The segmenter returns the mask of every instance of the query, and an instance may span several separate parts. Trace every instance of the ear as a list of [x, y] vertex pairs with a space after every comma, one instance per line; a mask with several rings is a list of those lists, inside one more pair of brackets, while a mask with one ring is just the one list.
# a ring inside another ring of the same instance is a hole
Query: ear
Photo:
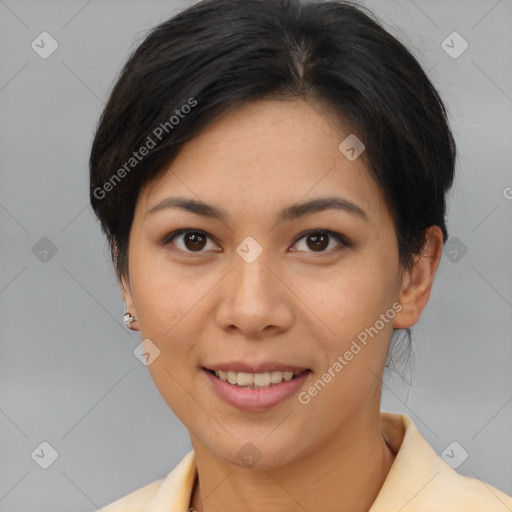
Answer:
[[405, 272], [398, 301], [402, 305], [402, 309], [395, 315], [394, 324], [394, 328], [408, 328], [413, 326], [418, 320], [429, 299], [435, 276], [438, 267], [441, 259], [443, 247], [443, 233], [439, 226], [432, 226], [427, 229], [425, 246], [421, 254], [417, 257], [411, 270]]

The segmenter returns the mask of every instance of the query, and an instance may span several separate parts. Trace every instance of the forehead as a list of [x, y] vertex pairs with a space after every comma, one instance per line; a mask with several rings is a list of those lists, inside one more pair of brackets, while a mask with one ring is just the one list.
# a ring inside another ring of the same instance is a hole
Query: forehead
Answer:
[[184, 145], [176, 158], [165, 172], [146, 184], [140, 195], [146, 213], [169, 195], [179, 195], [215, 203], [236, 211], [247, 211], [255, 215], [276, 209], [277, 205], [290, 204], [318, 197], [338, 195], [358, 205], [372, 217], [379, 217], [386, 209], [380, 190], [371, 177], [362, 158], [351, 161], [337, 148], [350, 133], [350, 129], [323, 106], [299, 100], [275, 101], [263, 100], [244, 105], [225, 113], [199, 135]]

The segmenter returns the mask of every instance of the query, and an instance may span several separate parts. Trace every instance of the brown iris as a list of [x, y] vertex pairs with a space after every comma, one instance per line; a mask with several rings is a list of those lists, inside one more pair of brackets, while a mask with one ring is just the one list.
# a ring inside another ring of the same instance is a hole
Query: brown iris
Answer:
[[206, 236], [198, 232], [192, 232], [188, 232], [184, 234], [184, 243], [188, 250], [200, 250], [204, 247], [206, 240]]
[[[307, 237], [308, 243], [308, 247], [315, 250], [321, 250], [325, 249], [328, 245], [328, 239], [329, 239], [328, 235], [324, 233], [319, 233], [321, 234], [314, 234], [310, 235]], [[312, 244], [309, 243], [310, 239], [316, 241]]]

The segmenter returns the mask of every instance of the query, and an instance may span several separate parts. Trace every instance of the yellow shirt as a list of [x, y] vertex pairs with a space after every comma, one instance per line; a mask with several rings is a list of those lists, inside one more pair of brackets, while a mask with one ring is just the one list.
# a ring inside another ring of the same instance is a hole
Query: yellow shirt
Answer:
[[[499, 490], [479, 480], [459, 474], [438, 455], [421, 435], [413, 422], [408, 416], [381, 411], [381, 422], [383, 435], [396, 455], [394, 462], [376, 499], [369, 512], [399, 512], [512, 512], [512, 498]], [[100, 510], [106, 512], [189, 512], [190, 500], [197, 471], [194, 458], [194, 451], [190, 451], [167, 476], [130, 493]]]

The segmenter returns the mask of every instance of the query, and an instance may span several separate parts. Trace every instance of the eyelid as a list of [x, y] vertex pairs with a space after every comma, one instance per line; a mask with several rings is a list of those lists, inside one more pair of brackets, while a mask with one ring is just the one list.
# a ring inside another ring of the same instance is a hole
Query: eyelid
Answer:
[[328, 229], [318, 228], [314, 228], [302, 232], [298, 235], [292, 245], [294, 245], [300, 240], [308, 235], [317, 233], [326, 234], [331, 238], [335, 239], [338, 243], [339, 247], [332, 249], [328, 251], [323, 251], [315, 253], [314, 251], [305, 251], [311, 254], [320, 257], [334, 254], [344, 249], [352, 246], [352, 244], [347, 237], [337, 232]]
[[[217, 243], [216, 239], [210, 234], [203, 230], [189, 227], [190, 228], [183, 228], [173, 231], [164, 237], [162, 241], [157, 244], [166, 247], [171, 244], [171, 240], [183, 234], [191, 232], [197, 233], [210, 239]], [[188, 256], [200, 256], [204, 251], [195, 252], [191, 251], [184, 251], [178, 248], [174, 249], [179, 252]]]
[[[305, 251], [316, 256], [329, 255], [337, 252], [352, 245], [348, 238], [340, 233], [327, 229], [317, 228], [313, 228], [302, 232], [296, 237], [292, 245], [294, 245], [300, 240], [308, 235], [320, 233], [325, 234], [334, 239], [339, 243], [340, 247], [327, 251], [323, 251], [316, 253], [313, 251]], [[183, 228], [173, 231], [164, 237], [162, 241], [158, 244], [165, 247], [170, 244], [172, 239], [185, 233], [192, 232], [197, 233], [210, 239], [217, 243], [216, 239], [206, 231], [200, 229], [190, 228]], [[204, 251], [192, 252], [194, 251], [184, 251], [180, 249], [176, 249], [176, 250], [189, 256], [196, 256], [201, 255]], [[293, 251], [297, 253], [301, 251]]]

